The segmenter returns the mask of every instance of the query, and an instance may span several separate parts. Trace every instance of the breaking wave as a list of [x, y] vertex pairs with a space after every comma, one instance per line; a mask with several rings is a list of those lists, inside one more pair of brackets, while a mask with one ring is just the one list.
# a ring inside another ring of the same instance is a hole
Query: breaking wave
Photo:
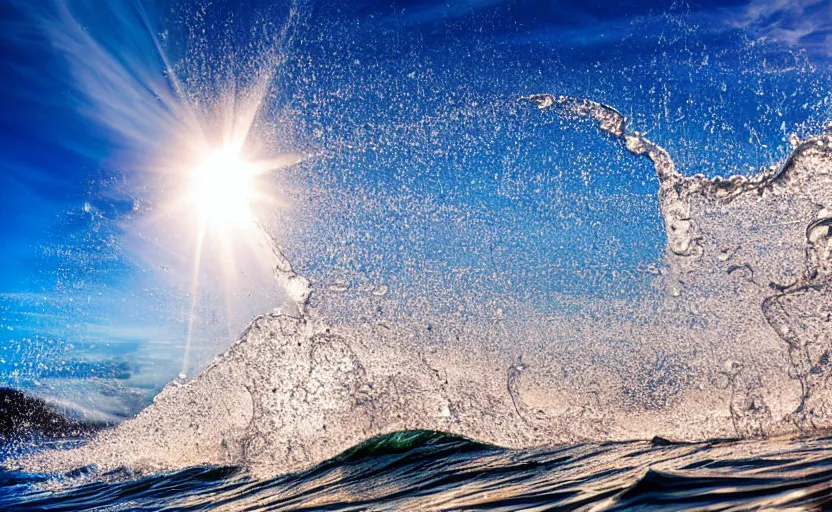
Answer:
[[[358, 445], [351, 455], [386, 453], [447, 440], [431, 432], [443, 432], [488, 445], [525, 450], [565, 443], [661, 438], [694, 442], [717, 438], [756, 438], [813, 431], [831, 426], [830, 362], [832, 242], [832, 136], [824, 133], [795, 143], [785, 163], [750, 177], [707, 178], [680, 174], [667, 150], [628, 128], [626, 118], [614, 108], [588, 100], [543, 94], [521, 99], [537, 106], [542, 114], [590, 120], [627, 151], [651, 160], [659, 180], [658, 201], [667, 235], [666, 267], [654, 269], [654, 291], [627, 302], [589, 298], [578, 313], [515, 314], [510, 332], [501, 313], [484, 323], [443, 315], [441, 324], [404, 316], [347, 323], [327, 321], [318, 308], [306, 308], [311, 296], [304, 293], [296, 315], [268, 314], [254, 320], [239, 340], [191, 383], [170, 383], [140, 415], [94, 437], [85, 445], [71, 450], [47, 451], [18, 459], [15, 464], [29, 472], [64, 472], [93, 464], [101, 473], [129, 469], [132, 475], [206, 465], [241, 466], [262, 477], [307, 470]], [[662, 487], [662, 476], [650, 472], [643, 485]]]

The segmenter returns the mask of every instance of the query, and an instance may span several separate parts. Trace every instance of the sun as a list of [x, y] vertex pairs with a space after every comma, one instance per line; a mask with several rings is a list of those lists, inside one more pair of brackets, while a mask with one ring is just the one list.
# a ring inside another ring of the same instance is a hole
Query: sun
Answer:
[[292, 154], [280, 154], [266, 158], [254, 152], [248, 153], [241, 151], [245, 138], [238, 138], [218, 147], [200, 143], [197, 152], [181, 159], [189, 163], [172, 167], [178, 180], [175, 197], [170, 204], [170, 214], [174, 215], [182, 228], [193, 229], [193, 251], [191, 275], [190, 305], [181, 374], [180, 378], [185, 379], [189, 370], [191, 346], [194, 326], [198, 316], [199, 291], [204, 277], [220, 283], [225, 289], [227, 300], [227, 318], [231, 318], [231, 298], [237, 278], [244, 273], [253, 275], [264, 270], [276, 278], [291, 300], [302, 310], [311, 291], [307, 281], [295, 273], [287, 259], [261, 223], [257, 214], [264, 206], [278, 207], [282, 205], [279, 196], [274, 195], [266, 177], [271, 172], [299, 163], [301, 158]]
[[256, 175], [254, 166], [237, 151], [231, 148], [218, 148], [208, 152], [191, 171], [188, 193], [188, 198], [201, 225], [207, 230], [223, 233], [240, 228], [254, 221], [254, 215], [251, 208], [256, 195], [254, 183]]

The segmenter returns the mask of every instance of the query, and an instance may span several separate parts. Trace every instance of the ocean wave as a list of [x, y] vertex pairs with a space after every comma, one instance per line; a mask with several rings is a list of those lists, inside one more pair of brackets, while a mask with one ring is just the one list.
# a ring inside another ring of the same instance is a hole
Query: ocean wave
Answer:
[[[832, 139], [827, 133], [799, 142], [783, 165], [753, 176], [724, 178], [686, 177], [677, 170], [668, 152], [627, 127], [626, 118], [613, 108], [592, 101], [537, 94], [526, 99], [545, 111], [556, 107], [560, 115], [590, 118], [631, 152], [651, 159], [660, 182], [658, 200], [667, 231], [667, 270], [658, 273], [659, 299], [635, 301], [624, 310], [647, 310], [650, 321], [638, 323], [602, 301], [591, 304], [591, 318], [518, 322], [527, 330], [509, 333], [500, 316], [485, 324], [423, 324], [402, 318], [398, 324], [367, 322], [359, 326], [333, 325], [300, 307], [299, 317], [275, 314], [258, 317], [238, 341], [193, 382], [170, 384], [144, 412], [75, 450], [44, 452], [17, 460], [28, 471], [65, 471], [91, 464], [106, 472], [128, 467], [132, 472], [147, 473], [207, 464], [244, 466], [260, 477], [295, 472], [323, 462], [368, 439], [402, 430], [441, 431], [491, 445], [517, 449], [590, 441], [620, 441], [658, 436], [685, 442], [728, 437], [763, 437], [830, 427], [828, 379], [830, 371], [828, 344], [830, 246]], [[516, 346], [495, 345], [493, 332], [500, 332]], [[425, 335], [448, 340], [442, 343], [423, 343]], [[579, 346], [566, 342], [572, 336], [584, 340]]]
[[119, 472], [98, 476], [93, 483], [76, 474], [71, 487], [57, 485], [42, 475], [0, 471], [0, 507], [8, 511], [53, 511], [106, 509], [177, 510], [373, 510], [549, 510], [553, 509], [640, 510], [668, 507], [677, 510], [707, 510], [713, 507], [745, 509], [780, 507], [806, 509], [822, 507], [832, 499], [828, 484], [832, 463], [829, 438], [771, 439], [763, 441], [716, 441], [688, 444], [660, 442], [589, 443], [545, 449], [515, 451], [481, 445], [458, 437], [423, 431], [393, 433], [364, 443], [333, 459], [302, 471], [260, 480], [238, 467], [196, 467], [138, 478], [131, 473]]

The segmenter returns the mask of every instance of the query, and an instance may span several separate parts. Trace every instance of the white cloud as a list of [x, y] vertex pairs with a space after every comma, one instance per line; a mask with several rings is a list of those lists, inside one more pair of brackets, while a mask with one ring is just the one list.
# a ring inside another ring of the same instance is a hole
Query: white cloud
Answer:
[[730, 25], [748, 31], [753, 37], [764, 38], [791, 46], [819, 50], [827, 54], [832, 54], [832, 48], [828, 43], [828, 37], [832, 32], [832, 3], [828, 0], [753, 0], [743, 8], [728, 15]]

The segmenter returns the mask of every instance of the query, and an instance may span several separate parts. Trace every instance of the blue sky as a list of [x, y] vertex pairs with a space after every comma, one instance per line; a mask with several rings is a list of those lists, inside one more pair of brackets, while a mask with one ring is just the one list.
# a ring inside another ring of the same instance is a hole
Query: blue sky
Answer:
[[[546, 306], [558, 294], [633, 294], [646, 283], [638, 267], [660, 262], [663, 239], [649, 163], [628, 155], [585, 123], [560, 120], [517, 105], [518, 96], [544, 91], [586, 97], [617, 106], [641, 130], [668, 148], [686, 173], [753, 172], [786, 156], [788, 134], [814, 132], [829, 119], [828, 90], [832, 3], [812, 1], [739, 1], [675, 3], [659, 8], [655, 2], [516, 1], [476, 0], [455, 2], [302, 2], [279, 51], [283, 57], [257, 124], [288, 150], [316, 156], [276, 178], [288, 208], [264, 214], [264, 224], [280, 237], [297, 268], [322, 286], [337, 278], [349, 278], [355, 290], [385, 282], [391, 286], [391, 299], [437, 292], [427, 276], [437, 274], [453, 295], [500, 294]], [[136, 185], [137, 163], [124, 156], [125, 146], [141, 146], [103, 122], [116, 110], [152, 140], [154, 103], [98, 102], [79, 80], [78, 65], [55, 34], [53, 11], [67, 4], [85, 33], [126, 72], [128, 81], [156, 91], [173, 88], [152, 34], [196, 101], [216, 93], [217, 70], [244, 70], [247, 56], [280, 31], [289, 8], [269, 2], [214, 2], [112, 3], [108, 11], [80, 2], [12, 2], [0, 6], [0, 98], [0, 243], [5, 249], [0, 256], [0, 383], [33, 387], [44, 376], [67, 378], [103, 374], [154, 390], [177, 372], [188, 299], [182, 287], [188, 275], [170, 277], [124, 242], [127, 233], [143, 213], [136, 207], [159, 191]], [[201, 357], [208, 358], [229, 340], [210, 342]], [[107, 74], [90, 56], [89, 73]], [[252, 301], [247, 312], [269, 305]]]

